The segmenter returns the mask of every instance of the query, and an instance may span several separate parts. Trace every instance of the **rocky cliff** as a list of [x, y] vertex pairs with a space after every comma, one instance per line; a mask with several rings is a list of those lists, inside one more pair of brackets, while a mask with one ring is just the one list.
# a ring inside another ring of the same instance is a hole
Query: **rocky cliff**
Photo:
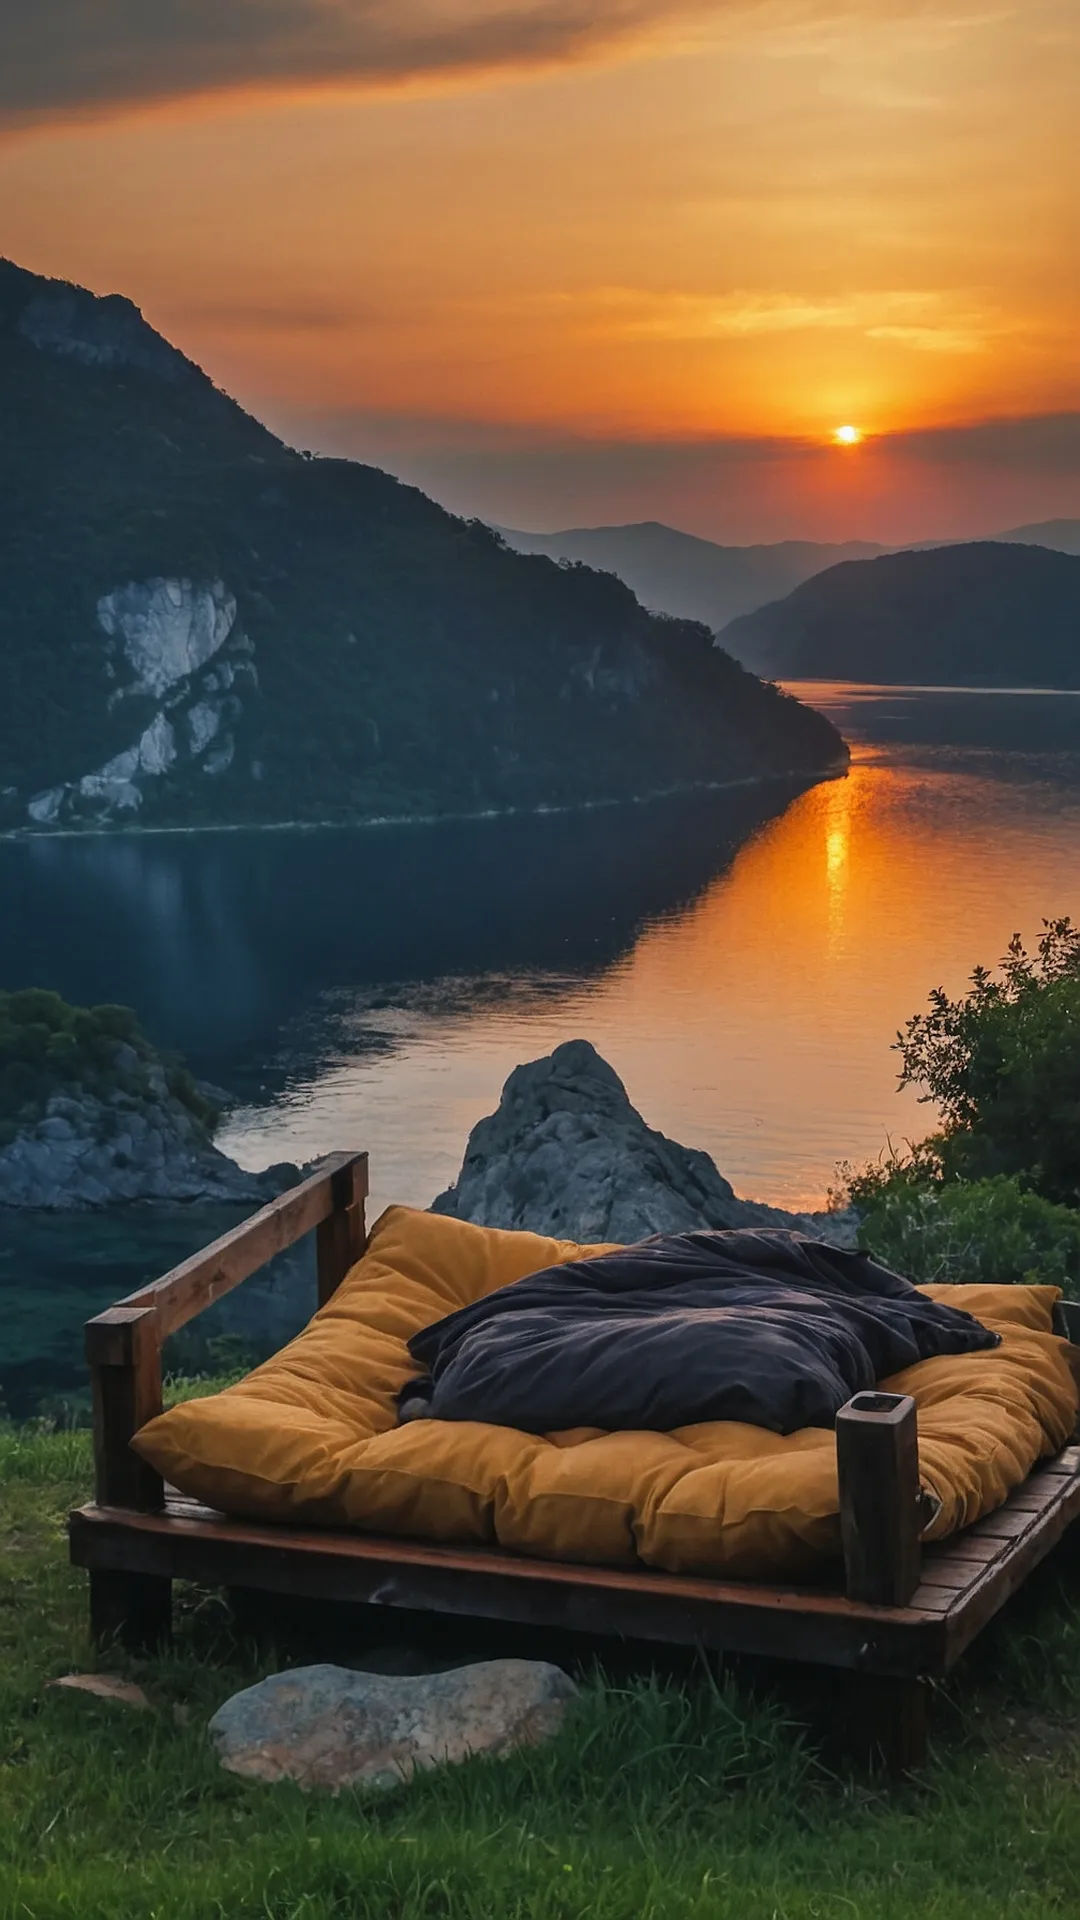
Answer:
[[0, 829], [219, 824], [472, 812], [621, 800], [665, 790], [791, 775], [804, 780], [845, 764], [845, 747], [829, 722], [746, 673], [694, 622], [655, 618], [615, 578], [513, 552], [487, 528], [455, 519], [418, 492], [355, 462], [309, 459], [282, 445], [149, 326], [130, 302], [47, 281], [0, 261], [0, 623], [5, 699], [0, 709]]
[[149, 1044], [130, 1010], [120, 1007], [74, 1008], [54, 993], [32, 990], [0, 996], [0, 1206], [57, 1211], [148, 1201], [261, 1203], [297, 1178], [296, 1168], [277, 1167], [257, 1176], [246, 1172], [212, 1144], [217, 1110], [179, 1063], [165, 1061]]
[[679, 1145], [648, 1126], [631, 1103], [620, 1078], [589, 1042], [577, 1039], [558, 1046], [551, 1055], [516, 1068], [506, 1081], [497, 1110], [472, 1129], [457, 1182], [433, 1202], [432, 1211], [490, 1226], [528, 1231], [581, 1242], [630, 1244], [654, 1234], [760, 1226], [793, 1227], [844, 1244], [854, 1244], [855, 1224], [853, 1214], [796, 1215], [739, 1197], [706, 1153]]
[[244, 697], [258, 690], [253, 644], [237, 624], [237, 602], [220, 580], [198, 584], [189, 579], [159, 579], [129, 585], [101, 597], [96, 606], [96, 623], [105, 637], [102, 647], [103, 673], [110, 686], [105, 702], [108, 713], [122, 712], [141, 696], [154, 700], [157, 709], [134, 740], [99, 766], [28, 798], [27, 815], [36, 826], [99, 824], [140, 813], [148, 784], [165, 776], [221, 776], [233, 765], [236, 725], [244, 713]]
[[234, 1202], [260, 1205], [283, 1189], [295, 1170], [279, 1168], [251, 1175], [215, 1147], [206, 1132], [168, 1092], [162, 1077], [145, 1098], [118, 1095], [104, 1100], [80, 1093], [51, 1096], [41, 1117], [20, 1130], [13, 1142], [0, 1150], [0, 1206], [63, 1211], [146, 1202]]

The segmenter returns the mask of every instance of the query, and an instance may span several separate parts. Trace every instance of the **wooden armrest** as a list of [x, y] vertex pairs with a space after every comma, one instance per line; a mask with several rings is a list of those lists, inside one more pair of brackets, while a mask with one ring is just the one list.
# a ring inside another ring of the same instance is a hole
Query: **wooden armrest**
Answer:
[[368, 1190], [368, 1157], [366, 1153], [339, 1153], [329, 1156], [307, 1180], [290, 1189], [161, 1278], [142, 1287], [115, 1304], [120, 1308], [152, 1307], [161, 1341], [165, 1339], [312, 1229], [328, 1227], [337, 1215], [353, 1215], [345, 1223], [349, 1233], [334, 1232], [333, 1240], [344, 1263], [331, 1280], [325, 1257], [332, 1238], [323, 1234], [319, 1247], [319, 1301], [322, 1305], [364, 1249], [363, 1209]]
[[139, 1428], [161, 1412], [161, 1348], [164, 1340], [311, 1230], [317, 1229], [318, 1304], [324, 1306], [366, 1246], [365, 1201], [368, 1191], [368, 1154], [339, 1152], [328, 1157], [312, 1175], [161, 1278], [133, 1292], [85, 1324], [86, 1348], [93, 1388], [96, 1502], [151, 1511], [163, 1505], [162, 1480], [131, 1451], [130, 1442]]

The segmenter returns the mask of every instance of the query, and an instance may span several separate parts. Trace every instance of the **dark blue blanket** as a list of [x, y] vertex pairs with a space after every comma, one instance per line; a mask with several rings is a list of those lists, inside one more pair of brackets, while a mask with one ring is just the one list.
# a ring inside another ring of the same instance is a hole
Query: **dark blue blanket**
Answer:
[[832, 1427], [838, 1409], [852, 1396], [920, 1360], [943, 1354], [974, 1354], [998, 1346], [999, 1338], [961, 1310], [928, 1300], [907, 1281], [863, 1255], [786, 1231], [752, 1230], [661, 1236], [626, 1249], [537, 1272], [425, 1328], [409, 1341], [409, 1351], [425, 1371], [399, 1395], [400, 1416], [480, 1421], [541, 1433], [582, 1426], [666, 1430], [703, 1421], [738, 1420], [784, 1434], [808, 1426]]

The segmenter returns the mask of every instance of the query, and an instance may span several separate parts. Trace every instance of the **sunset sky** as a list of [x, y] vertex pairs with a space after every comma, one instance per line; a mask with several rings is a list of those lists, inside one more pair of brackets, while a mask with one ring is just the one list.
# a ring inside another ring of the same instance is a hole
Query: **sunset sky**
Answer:
[[[725, 541], [862, 536], [890, 540], [974, 533], [1080, 511], [1080, 7], [1072, 0], [456, 0], [22, 0], [0, 20], [0, 251], [38, 271], [125, 293], [239, 400], [298, 445], [367, 458], [421, 484], [454, 509], [533, 529], [655, 518]], [[845, 448], [832, 435], [850, 422], [867, 437]]]

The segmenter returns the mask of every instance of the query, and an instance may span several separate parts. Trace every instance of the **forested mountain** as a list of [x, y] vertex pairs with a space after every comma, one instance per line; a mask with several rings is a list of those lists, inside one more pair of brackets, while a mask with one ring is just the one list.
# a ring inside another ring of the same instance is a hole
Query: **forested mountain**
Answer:
[[1070, 519], [1066, 518], [1030, 524], [1010, 529], [995, 535], [993, 539], [1003, 542], [1040, 546], [1080, 556], [1080, 519]]
[[845, 755], [830, 723], [760, 683], [714, 646], [702, 626], [649, 615], [618, 580], [513, 552], [483, 524], [463, 522], [380, 471], [347, 461], [307, 458], [280, 443], [147, 325], [134, 306], [0, 264], [0, 827], [204, 823], [357, 818], [577, 803], [759, 775], [816, 773]]
[[788, 597], [731, 623], [722, 634], [723, 645], [755, 670], [785, 679], [836, 678], [889, 683], [1080, 687], [1080, 558], [1031, 544], [975, 543], [921, 551], [902, 552], [836, 566], [803, 583]]
[[[915, 542], [903, 550], [860, 540], [833, 544], [794, 540], [747, 546], [724, 546], [655, 521], [569, 530], [547, 534], [499, 528], [506, 540], [519, 552], [544, 554], [559, 560], [577, 562], [614, 574], [629, 586], [645, 607], [674, 616], [699, 620], [718, 632], [737, 618], [785, 597], [805, 580], [849, 560], [867, 559], [895, 551], [924, 551], [960, 543], [940, 540]], [[1034, 545], [1080, 555], [1080, 520], [1061, 519], [1008, 529], [990, 536], [993, 542]]]
[[630, 587], [644, 606], [675, 616], [697, 620], [718, 631], [736, 617], [783, 596], [806, 578], [844, 560], [871, 556], [885, 549], [863, 541], [829, 544], [793, 540], [745, 547], [720, 545], [654, 521], [620, 526], [572, 529], [547, 535], [500, 528], [508, 543], [520, 552], [545, 554], [553, 558], [578, 562], [616, 575]]

